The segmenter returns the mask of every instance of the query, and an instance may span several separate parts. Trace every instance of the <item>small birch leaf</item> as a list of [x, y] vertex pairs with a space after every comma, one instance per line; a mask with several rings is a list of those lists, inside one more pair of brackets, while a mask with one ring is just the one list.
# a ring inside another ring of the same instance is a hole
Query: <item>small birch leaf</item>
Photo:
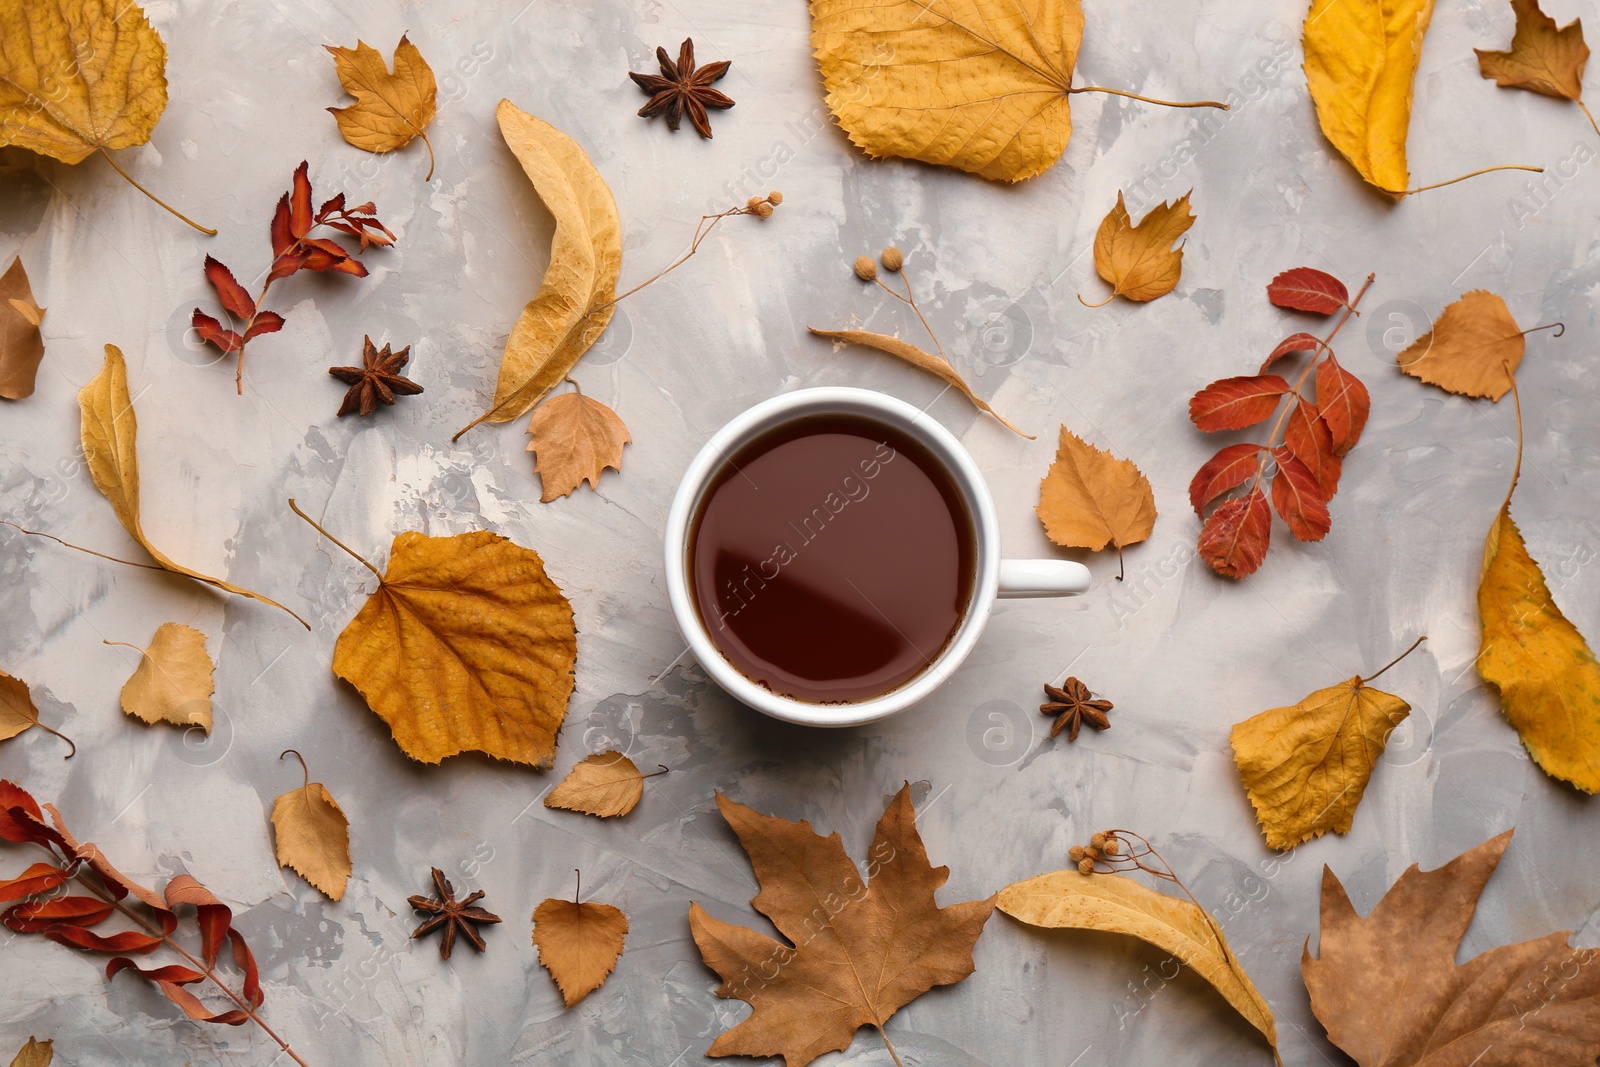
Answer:
[[159, 626], [134, 673], [121, 690], [121, 705], [124, 712], [147, 723], [166, 722], [182, 726], [199, 726], [209, 735], [213, 723], [212, 702], [214, 665], [205, 648], [206, 637], [200, 630], [174, 622], [167, 622]]
[[591, 992], [599, 988], [613, 971], [623, 951], [628, 922], [624, 913], [614, 906], [600, 903], [577, 903], [551, 897], [540, 903], [533, 914], [534, 928], [532, 940], [538, 950], [540, 963], [548, 970], [561, 992], [567, 1008], [571, 1008]]

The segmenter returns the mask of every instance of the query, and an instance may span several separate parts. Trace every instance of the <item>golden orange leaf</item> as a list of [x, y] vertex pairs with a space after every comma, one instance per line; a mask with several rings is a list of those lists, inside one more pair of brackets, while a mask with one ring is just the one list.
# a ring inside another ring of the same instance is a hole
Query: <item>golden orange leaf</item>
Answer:
[[4, 275], [0, 275], [0, 397], [12, 400], [26, 398], [34, 392], [37, 371], [45, 351], [40, 328], [45, 310], [36, 303], [25, 269], [19, 256], [14, 258]]
[[50, 1067], [53, 1060], [53, 1042], [48, 1040], [41, 1042], [31, 1037], [11, 1061], [10, 1067]]
[[1525, 352], [1525, 337], [1502, 298], [1487, 290], [1472, 290], [1446, 307], [1429, 332], [1419, 337], [1396, 358], [1402, 372], [1459, 395], [1490, 398], [1498, 402], [1512, 387], [1512, 378]]
[[387, 153], [403, 147], [419, 136], [424, 139], [431, 163], [424, 181], [432, 180], [435, 154], [425, 129], [436, 115], [436, 82], [433, 72], [414, 45], [403, 35], [395, 50], [393, 74], [388, 69], [380, 52], [359, 40], [355, 49], [327, 46], [327, 51], [334, 57], [336, 73], [343, 88], [358, 101], [348, 107], [327, 109], [336, 119], [342, 136], [351, 145], [373, 153]]
[[573, 767], [566, 778], [545, 797], [545, 806], [582, 812], [604, 818], [625, 815], [632, 811], [642, 797], [644, 776], [628, 757], [613, 750], [590, 755]]
[[4, 671], [0, 671], [0, 741], [8, 740], [35, 726], [66, 740], [71, 748], [65, 759], [75, 754], [75, 744], [64, 735], [42, 723], [39, 718], [39, 712], [27, 685]]
[[1581, 20], [1576, 19], [1559, 29], [1555, 20], [1541, 11], [1538, 0], [1510, 0], [1515, 16], [1515, 28], [1510, 48], [1505, 51], [1475, 49], [1482, 77], [1494, 80], [1498, 86], [1521, 88], [1548, 96], [1581, 103], [1583, 74], [1590, 51], [1583, 38]]
[[[121, 705], [125, 713], [148, 723], [166, 722], [184, 726], [199, 726], [209, 735], [213, 722], [212, 701], [214, 664], [206, 650], [206, 637], [200, 630], [174, 622], [166, 622], [158, 627], [147, 650], [126, 644], [142, 653], [140, 663], [121, 691]], [[125, 642], [105, 642], [122, 646]]]
[[595, 903], [579, 903], [551, 897], [540, 903], [533, 913], [534, 928], [532, 940], [538, 951], [540, 964], [548, 970], [563, 995], [566, 1007], [570, 1008], [603, 984], [615, 967], [624, 949], [625, 936], [629, 928], [627, 918], [621, 910], [611, 905]]
[[1112, 297], [1121, 296], [1134, 302], [1147, 302], [1170, 292], [1180, 280], [1183, 254], [1182, 245], [1175, 249], [1170, 246], [1193, 226], [1196, 217], [1190, 211], [1189, 192], [1171, 203], [1164, 202], [1152, 208], [1138, 224], [1132, 224], [1123, 196], [1119, 190], [1116, 205], [1099, 226], [1094, 245], [1094, 258], [1097, 272], [1113, 289]]
[[276, 797], [271, 817], [275, 835], [275, 854], [280, 866], [292, 868], [315, 888], [334, 901], [342, 899], [352, 870], [348, 818], [324, 784], [310, 781], [308, 769], [304, 785]]
[[541, 502], [548, 502], [570, 494], [586, 481], [595, 489], [607, 467], [620, 471], [624, 447], [632, 440], [626, 426], [613, 410], [599, 401], [575, 391], [551, 397], [534, 409], [527, 432], [532, 437], [526, 450], [535, 453], [535, 468], [541, 479]]
[[1150, 536], [1157, 514], [1151, 486], [1141, 471], [1129, 460], [1117, 458], [1107, 451], [1096, 448], [1062, 425], [1056, 457], [1040, 485], [1040, 499], [1036, 511], [1050, 539], [1057, 545], [1098, 551], [1113, 543], [1120, 553], [1125, 546], [1146, 540]]

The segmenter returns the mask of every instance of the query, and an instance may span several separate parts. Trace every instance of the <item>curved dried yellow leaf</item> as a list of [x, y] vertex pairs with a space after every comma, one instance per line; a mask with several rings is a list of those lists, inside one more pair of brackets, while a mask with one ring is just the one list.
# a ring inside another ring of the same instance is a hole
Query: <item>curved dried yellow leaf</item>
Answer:
[[1369, 183], [1394, 196], [1410, 188], [1406, 148], [1415, 79], [1424, 37], [1433, 12], [1434, 0], [1313, 0], [1304, 28], [1303, 43], [1307, 81], [1323, 133]]
[[999, 892], [996, 907], [1024, 923], [1041, 927], [1091, 930], [1131, 935], [1172, 954], [1212, 986], [1252, 1025], [1265, 1036], [1277, 1054], [1277, 1037], [1272, 1011], [1207, 915], [1194, 903], [1153, 891], [1131, 879], [1111, 874], [1081, 875], [1076, 869], [1051, 872], [1008, 886]]
[[271, 817], [275, 833], [275, 855], [280, 865], [293, 869], [315, 888], [334, 901], [342, 900], [351, 871], [348, 818], [322, 783], [307, 780], [305, 784], [276, 798]]
[[624, 448], [632, 439], [627, 427], [613, 410], [599, 401], [573, 391], [549, 398], [533, 411], [527, 432], [532, 437], [526, 450], [535, 453], [535, 468], [541, 479], [541, 502], [548, 502], [570, 494], [586, 481], [596, 490], [605, 468], [620, 470]]
[[167, 103], [166, 48], [138, 5], [130, 0], [0, 0], [0, 145], [16, 145], [73, 165], [99, 149], [119, 149], [147, 142]]
[[574, 682], [576, 636], [571, 605], [545, 571], [539, 555], [491, 532], [478, 531], [447, 537], [431, 537], [411, 531], [397, 536], [378, 588], [336, 641], [333, 673], [353, 684], [393, 732], [396, 741], [410, 758], [429, 764], [468, 750], [531, 766], [549, 766]]
[[549, 264], [537, 295], [527, 304], [511, 332], [504, 351], [492, 409], [485, 417], [490, 422], [506, 422], [527, 412], [561, 380], [604, 331], [612, 316], [621, 261], [621, 227], [613, 196], [592, 161], [572, 139], [549, 124], [503, 99], [496, 111], [501, 133], [555, 221]]
[[14, 258], [4, 275], [0, 275], [0, 397], [13, 400], [26, 398], [34, 392], [37, 371], [45, 351], [40, 328], [45, 310], [36, 303], [25, 269], [19, 256]]
[[1400, 697], [1368, 687], [1360, 676], [1314, 692], [1295, 705], [1271, 709], [1233, 726], [1231, 742], [1239, 773], [1269, 847], [1286, 850], [1326, 832], [1347, 833], [1378, 758], [1382, 755], [1391, 731], [1409, 715], [1410, 705]]
[[578, 811], [604, 818], [623, 815], [632, 811], [642, 797], [644, 776], [628, 757], [614, 750], [589, 755], [573, 767], [566, 778], [547, 795], [544, 802], [547, 807]]
[[309, 624], [282, 604], [254, 592], [181, 566], [153, 547], [145, 537], [140, 520], [140, 493], [137, 451], [137, 423], [127, 384], [127, 370], [122, 352], [114, 345], [107, 344], [104, 368], [79, 391], [82, 444], [91, 478], [112, 506], [121, 524], [162, 569], [240, 596], [247, 597], [286, 611], [309, 630]]
[[1396, 361], [1404, 373], [1459, 395], [1490, 398], [1497, 402], [1512, 388], [1512, 378], [1525, 352], [1525, 337], [1501, 296], [1485, 290], [1472, 290], [1446, 307], [1430, 329], [1399, 354]]
[[200, 726], [208, 735], [212, 726], [213, 663], [205, 648], [206, 637], [200, 630], [174, 622], [167, 622], [159, 626], [134, 673], [121, 689], [121, 706], [125, 713], [148, 723], [166, 722], [187, 726]]
[[8, 740], [36, 726], [66, 741], [71, 747], [66, 759], [75, 753], [75, 743], [62, 734], [39, 721], [39, 712], [27, 685], [4, 671], [0, 671], [0, 741]]
[[1175, 250], [1170, 246], [1192, 227], [1196, 217], [1190, 211], [1189, 192], [1171, 203], [1164, 202], [1151, 209], [1137, 225], [1132, 224], [1122, 194], [1119, 190], [1116, 205], [1099, 226], [1094, 245], [1095, 266], [1101, 277], [1113, 287], [1113, 297], [1120, 296], [1135, 302], [1147, 302], [1170, 292], [1180, 280], [1183, 255], [1182, 245]]
[[1036, 511], [1051, 541], [1058, 545], [1099, 551], [1112, 543], [1119, 549], [1149, 538], [1157, 513], [1149, 481], [1130, 460], [1118, 458], [1089, 444], [1062, 425], [1056, 457], [1040, 486], [1040, 499]]
[[391, 74], [380, 52], [359, 40], [355, 49], [325, 46], [334, 57], [336, 73], [343, 88], [358, 101], [352, 106], [326, 109], [335, 116], [342, 136], [352, 146], [374, 153], [386, 153], [403, 147], [420, 135], [427, 146], [431, 166], [424, 180], [432, 180], [434, 153], [425, 129], [436, 115], [436, 82], [433, 72], [414, 45], [403, 35], [394, 53], [394, 70]]
[[812, 44], [825, 83], [827, 105], [854, 144], [875, 157], [899, 157], [955, 167], [991, 179], [1016, 182], [1037, 175], [1055, 163], [1073, 133], [1068, 92], [1083, 36], [1084, 16], [1077, 0], [811, 0]]
[[1475, 49], [1482, 78], [1493, 79], [1500, 87], [1516, 87], [1553, 97], [1581, 103], [1582, 77], [1590, 51], [1583, 37], [1581, 20], [1575, 19], [1562, 28], [1540, 9], [1538, 0], [1510, 0], [1515, 16], [1515, 29], [1509, 51]]
[[30, 1036], [27, 1042], [19, 1051], [11, 1062], [10, 1067], [49, 1067], [53, 1060], [53, 1042], [49, 1040], [41, 1042]]
[[935, 375], [962, 394], [981, 410], [991, 415], [1012, 431], [1031, 440], [1035, 437], [1025, 433], [998, 413], [985, 401], [976, 395], [952, 365], [945, 359], [921, 349], [896, 337], [860, 330], [824, 330], [808, 326], [809, 333], [832, 340], [838, 345], [856, 344], [878, 350]]
[[543, 901], [533, 913], [534, 927], [532, 941], [538, 950], [540, 962], [555, 980], [569, 1009], [602, 984], [614, 969], [623, 951], [628, 922], [624, 912], [610, 904], [581, 903], [551, 898]]

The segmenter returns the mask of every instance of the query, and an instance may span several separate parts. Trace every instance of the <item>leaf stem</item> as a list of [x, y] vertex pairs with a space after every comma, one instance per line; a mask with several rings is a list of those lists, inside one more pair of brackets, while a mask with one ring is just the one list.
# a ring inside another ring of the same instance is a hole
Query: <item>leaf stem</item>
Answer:
[[382, 584], [384, 575], [367, 560], [343, 543], [300, 509], [293, 498], [289, 498], [288, 503], [291, 509], [300, 517], [325, 537], [365, 566], [376, 575]]
[[1545, 170], [1542, 166], [1522, 165], [1497, 165], [1479, 169], [1457, 177], [1411, 189], [1397, 191], [1381, 188], [1383, 192], [1392, 196], [1401, 197], [1447, 186], [1487, 173], [1506, 170], [1519, 170], [1541, 173]]
[[1114, 292], [1103, 301], [1096, 303], [1089, 303], [1083, 300], [1081, 293], [1077, 294], [1077, 298], [1080, 303], [1087, 308], [1093, 309], [1103, 307], [1112, 302], [1118, 294]]
[[26, 535], [42, 537], [56, 542], [64, 547], [110, 561], [139, 568], [155, 570], [163, 570], [167, 569], [155, 564], [148, 564], [131, 561], [112, 556], [67, 542], [54, 535], [27, 529], [12, 521], [0, 519], [0, 523], [11, 526]]
[[880, 277], [874, 276], [874, 281], [883, 289], [910, 306], [933, 342], [940, 355], [948, 364], [949, 360], [944, 352], [937, 337], [916, 302], [909, 278], [902, 269], [900, 273], [906, 287], [906, 292], [904, 297], [897, 291], [889, 287]]
[[429, 137], [426, 131], [419, 131], [424, 141], [427, 148], [430, 159], [430, 168], [424, 179], [425, 182], [431, 181], [435, 168], [435, 157], [434, 150]]
[[1068, 94], [1091, 92], [1097, 92], [1129, 98], [1153, 104], [1177, 108], [1189, 108], [1210, 107], [1226, 111], [1231, 110], [1228, 104], [1217, 101], [1206, 100], [1196, 101], [1173, 101], [1145, 96], [1127, 91], [1097, 86], [1083, 86], [1081, 87], [1069, 87], [1064, 91]]
[[46, 724], [41, 720], [35, 719], [34, 724], [46, 732], [54, 735], [69, 744], [70, 750], [68, 754], [62, 759], [69, 759], [76, 753], [76, 747], [71, 738]]
[[1596, 123], [1595, 117], [1587, 106], [1580, 98], [1576, 101], [1588, 119], [1598, 135], [1600, 135], [1600, 124]]
[[280, 761], [288, 754], [294, 754], [301, 764], [304, 776], [303, 789], [309, 790], [309, 771], [305, 760], [301, 753], [296, 750], [291, 748], [283, 751], [279, 757]]
[[1521, 336], [1526, 336], [1531, 333], [1554, 328], [1557, 332], [1552, 335], [1555, 339], [1564, 335], [1565, 329], [1564, 322], [1559, 321], [1551, 324], [1547, 324], [1521, 331]]
[[198, 224], [157, 197], [153, 193], [138, 182], [119, 165], [103, 146], [97, 150], [121, 176], [152, 201], [185, 223], [209, 236], [215, 236], [218, 231]]
[[1507, 361], [1502, 361], [1502, 365], [1506, 372], [1509, 380], [1513, 397], [1517, 429], [1517, 444], [1516, 461], [1513, 476], [1501, 509], [1501, 513], [1508, 513], [1511, 500], [1520, 477], [1520, 469], [1523, 453], [1523, 421], [1520, 403], [1520, 396], [1515, 377]]
[[1374, 680], [1408, 656], [1427, 639], [1426, 635], [1418, 637], [1412, 645], [1371, 676], [1360, 679], [1363, 685]]
[[874, 1025], [878, 1032], [897, 1067], [904, 1067], [903, 1061], [899, 1057], [897, 1051], [888, 1036], [882, 1024], [875, 1023]]

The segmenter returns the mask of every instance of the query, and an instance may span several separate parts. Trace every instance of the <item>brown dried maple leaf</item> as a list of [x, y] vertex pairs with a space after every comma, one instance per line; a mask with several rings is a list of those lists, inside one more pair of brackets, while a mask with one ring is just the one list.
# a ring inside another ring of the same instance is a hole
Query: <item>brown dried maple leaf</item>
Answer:
[[917, 829], [908, 785], [894, 797], [877, 825], [865, 881], [844, 850], [838, 833], [822, 838], [808, 824], [762, 815], [719, 794], [716, 802], [748, 854], [762, 890], [750, 904], [770, 919], [785, 941], [711, 918], [696, 902], [689, 910], [691, 930], [706, 964], [723, 978], [718, 996], [746, 1000], [754, 1009], [750, 1017], [715, 1040], [707, 1055], [782, 1056], [787, 1067], [804, 1067], [825, 1052], [846, 1049], [860, 1026], [882, 1028], [897, 1010], [934, 986], [958, 983], [973, 972], [972, 950], [994, 906], [994, 898], [938, 907], [934, 893], [948, 878], [948, 867], [931, 867]]
[[696, 68], [692, 39], [686, 38], [681, 46], [678, 61], [674, 63], [664, 48], [658, 47], [656, 53], [661, 72], [660, 76], [630, 72], [629, 77], [652, 98], [637, 113], [646, 118], [664, 112], [669, 130], [679, 130], [681, 116], [686, 113], [698, 133], [705, 139], [713, 138], [707, 108], [727, 109], [734, 106], [734, 100], [710, 86], [726, 74], [731, 65], [730, 61], [719, 61]]
[[1488, 950], [1459, 966], [1455, 960], [1481, 894], [1512, 837], [1509, 830], [1430, 872], [1412, 864], [1365, 918], [1358, 917], [1340, 881], [1326, 867], [1323, 874], [1319, 957], [1303, 951], [1302, 970], [1313, 1010], [1333, 1041], [1363, 1067], [1494, 1063], [1503, 1067], [1544, 1067], [1591, 1062], [1600, 1048], [1600, 969], [1596, 950], [1570, 948], [1567, 930]]
[[393, 353], [388, 343], [379, 351], [369, 337], [364, 337], [363, 367], [330, 367], [328, 373], [350, 385], [337, 413], [340, 418], [354, 411], [364, 417], [377, 412], [380, 399], [386, 405], [393, 405], [397, 395], [416, 395], [425, 391], [422, 386], [400, 374], [409, 359], [409, 345]]

